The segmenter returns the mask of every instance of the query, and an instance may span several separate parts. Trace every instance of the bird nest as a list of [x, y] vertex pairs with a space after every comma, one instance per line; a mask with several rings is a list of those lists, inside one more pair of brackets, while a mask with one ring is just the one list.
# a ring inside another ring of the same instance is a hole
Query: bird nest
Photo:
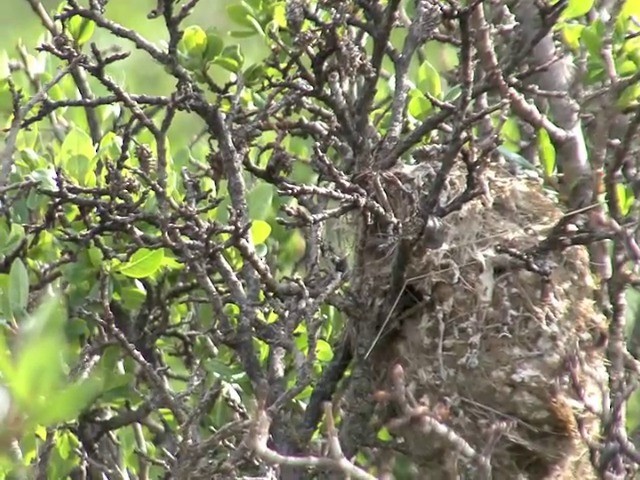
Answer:
[[[418, 237], [414, 240], [402, 295], [411, 299], [396, 302], [387, 317], [391, 333], [380, 340], [370, 359], [376, 372], [384, 372], [376, 388], [397, 392], [392, 373], [401, 368], [407, 403], [425, 414], [443, 428], [416, 428], [416, 422], [404, 422], [395, 432], [400, 450], [419, 466], [421, 478], [474, 477], [472, 461], [464, 461], [464, 447], [455, 438], [464, 439], [479, 458], [490, 458], [493, 478], [593, 478], [585, 438], [597, 435], [599, 411], [606, 377], [600, 343], [604, 329], [604, 318], [596, 310], [593, 300], [594, 287], [587, 250], [580, 245], [548, 252], [534, 261], [527, 252], [533, 252], [563, 215], [556, 202], [548, 197], [537, 180], [515, 177], [497, 166], [485, 171], [489, 195], [467, 202], [460, 210], [445, 217], [441, 228], [444, 242], [438, 249], [424, 249]], [[420, 167], [396, 172], [382, 181], [385, 195], [402, 227], [414, 223], [419, 213], [417, 193], [426, 191], [424, 169]], [[389, 282], [390, 253], [373, 248], [366, 251], [365, 276], [373, 298], [382, 298]], [[450, 199], [465, 190], [465, 171], [452, 172], [445, 190]], [[397, 419], [401, 410], [387, 406], [378, 410], [381, 424]], [[413, 226], [402, 231], [419, 231]], [[366, 234], [374, 235], [375, 225]]]

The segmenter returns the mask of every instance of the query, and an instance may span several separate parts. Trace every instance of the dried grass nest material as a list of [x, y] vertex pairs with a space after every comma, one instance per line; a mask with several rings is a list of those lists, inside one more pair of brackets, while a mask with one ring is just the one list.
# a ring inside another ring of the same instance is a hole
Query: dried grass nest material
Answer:
[[[423, 306], [403, 315], [398, 334], [373, 358], [378, 371], [388, 372], [398, 363], [404, 367], [407, 386], [416, 402], [427, 406], [447, 405], [448, 414], [444, 422], [482, 454], [492, 427], [502, 421], [510, 425], [492, 452], [493, 478], [593, 478], [586, 445], [578, 429], [577, 418], [588, 436], [597, 434], [597, 416], [606, 375], [602, 353], [595, 347], [604, 329], [604, 317], [596, 311], [592, 298], [594, 287], [586, 248], [573, 247], [546, 255], [552, 269], [550, 291], [543, 301], [541, 276], [526, 269], [519, 261], [497, 251], [498, 245], [524, 251], [540, 242], [564, 213], [535, 180], [514, 177], [498, 166], [485, 172], [491, 197], [472, 201], [445, 219], [446, 244], [438, 250], [414, 249], [408, 275], [413, 292], [422, 299]], [[423, 467], [421, 478], [448, 478], [451, 473], [451, 458], [456, 458], [455, 448], [439, 435], [418, 433], [409, 426], [402, 431], [407, 452]], [[385, 182], [385, 192], [401, 223], [409, 222], [416, 213], [414, 192], [424, 191], [424, 175], [414, 170], [395, 173], [402, 181]], [[371, 258], [368, 274], [374, 290], [385, 274], [383, 265], [389, 258]], [[447, 188], [450, 199], [463, 190], [465, 171], [454, 172]], [[456, 468], [471, 468], [467, 463], [455, 461]]]

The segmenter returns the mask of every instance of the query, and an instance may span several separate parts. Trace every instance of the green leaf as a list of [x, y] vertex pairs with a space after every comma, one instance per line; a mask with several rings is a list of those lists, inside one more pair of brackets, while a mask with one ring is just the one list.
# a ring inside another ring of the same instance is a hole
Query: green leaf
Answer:
[[88, 42], [91, 38], [95, 29], [95, 23], [88, 19], [78, 16], [73, 16], [68, 23], [68, 30], [75, 42], [80, 46]]
[[247, 200], [250, 219], [263, 220], [269, 217], [272, 212], [272, 203], [274, 192], [274, 186], [264, 182], [255, 186], [247, 195]]
[[264, 76], [265, 71], [263, 65], [258, 63], [250, 65], [245, 71], [243, 75], [244, 77], [244, 81], [245, 85], [250, 86], [254, 84], [259, 82]]
[[634, 104], [640, 95], [640, 87], [637, 83], [631, 85], [624, 89], [617, 101], [616, 104], [620, 109], [624, 109], [629, 107]]
[[62, 166], [72, 156], [80, 155], [85, 157], [91, 159], [95, 156], [96, 152], [90, 137], [86, 132], [78, 128], [74, 128], [68, 133], [63, 142], [61, 148], [60, 155], [62, 159]]
[[240, 377], [244, 376], [244, 372], [235, 365], [229, 365], [215, 358], [212, 358], [206, 361], [207, 371], [213, 374], [215, 378], [220, 378], [229, 381], [237, 381]]
[[616, 61], [616, 70], [619, 76], [624, 77], [629, 76], [633, 74], [638, 70], [638, 66], [634, 60], [628, 59], [621, 59], [620, 61]]
[[68, 431], [63, 431], [57, 433], [56, 445], [58, 452], [62, 459], [69, 459], [73, 450], [81, 445], [75, 435]]
[[252, 222], [250, 232], [252, 241], [254, 245], [258, 245], [264, 243], [267, 239], [271, 233], [271, 226], [266, 221], [260, 220], [256, 220]]
[[446, 102], [452, 102], [459, 98], [462, 92], [462, 88], [460, 85], [456, 85], [449, 89], [445, 95], [443, 100]]
[[224, 43], [222, 39], [215, 30], [210, 29], [206, 31], [207, 41], [207, 46], [204, 55], [205, 60], [210, 61], [217, 57], [221, 53], [223, 49]]
[[586, 15], [590, 11], [594, 4], [594, 0], [569, 0], [568, 4], [562, 14], [561, 18], [565, 20], [580, 17]]
[[[10, 389], [12, 397], [33, 423], [40, 423], [37, 417], [50, 407], [49, 398], [59, 395], [64, 381], [65, 373], [63, 359], [68, 350], [64, 335], [66, 316], [59, 298], [53, 297], [39, 307], [37, 311], [26, 319], [13, 346], [17, 352], [15, 364], [15, 368], [3, 361], [0, 367]], [[4, 351], [4, 345], [0, 345], [0, 350]]]
[[39, 182], [41, 188], [52, 191], [57, 191], [56, 176], [56, 171], [52, 168], [42, 168], [34, 171], [30, 174], [31, 179]]
[[81, 336], [84, 337], [89, 336], [91, 332], [88, 325], [86, 321], [78, 318], [72, 318], [67, 321], [65, 328], [65, 336], [69, 339], [75, 339], [79, 340]]
[[593, 83], [600, 82], [604, 80], [606, 76], [604, 68], [604, 64], [601, 58], [590, 57], [587, 61], [587, 80], [585, 83], [588, 85], [592, 85]]
[[242, 3], [246, 5], [255, 11], [256, 10], [262, 12], [266, 7], [270, 6], [268, 1], [266, 6], [265, 4], [264, 6], [264, 0], [246, 0], [242, 2]]
[[13, 315], [20, 316], [26, 313], [28, 303], [29, 287], [29, 281], [27, 269], [20, 258], [16, 258], [12, 263], [9, 275], [9, 301]]
[[423, 93], [427, 93], [437, 98], [441, 98], [442, 94], [442, 88], [440, 76], [438, 72], [429, 61], [424, 61], [418, 70], [418, 87]]
[[63, 422], [70, 421], [77, 417], [98, 395], [102, 388], [102, 382], [98, 379], [93, 377], [81, 383], [71, 385], [56, 393], [49, 396], [46, 409], [38, 412], [34, 417], [40, 424], [47, 425]]
[[88, 186], [88, 178], [93, 171], [94, 162], [91, 159], [84, 155], [72, 155], [65, 158], [64, 165], [65, 170], [72, 179], [76, 180], [77, 183], [82, 186]]
[[173, 257], [169, 256], [164, 257], [162, 265], [165, 267], [169, 270], [180, 270], [184, 269], [184, 265]]
[[[41, 157], [34, 150], [39, 143], [40, 139], [38, 124], [35, 124], [30, 126], [29, 130], [25, 130], [21, 131], [16, 143], [16, 148], [19, 150], [31, 150], [33, 156]], [[46, 165], [43, 162], [42, 166]]]
[[640, 17], [640, 0], [627, 0], [624, 4], [620, 13], [620, 16], [626, 17], [627, 16], [634, 15]]
[[9, 298], [9, 274], [0, 274], [0, 312], [4, 320], [12, 315], [10, 303]]
[[426, 118], [433, 108], [431, 101], [426, 98], [423, 94], [415, 90], [411, 97], [408, 106], [408, 111], [410, 115], [419, 120], [423, 120]]
[[214, 63], [229, 71], [233, 73], [237, 73], [241, 68], [244, 62], [244, 57], [241, 52], [239, 45], [231, 45], [226, 47], [225, 47], [217, 58], [215, 58]]
[[249, 16], [248, 19], [256, 33], [263, 37], [267, 36], [266, 35], [262, 27], [262, 26], [256, 18], [252, 16]]
[[306, 355], [308, 348], [308, 335], [307, 328], [305, 323], [300, 323], [296, 329], [293, 333], [294, 343], [297, 349], [298, 349]]
[[235, 23], [247, 27], [253, 27], [252, 23], [249, 19], [253, 16], [253, 12], [245, 5], [241, 4], [233, 4], [226, 7], [229, 18]]
[[14, 398], [24, 407], [28, 408], [31, 417], [35, 417], [46, 405], [44, 397], [62, 387], [63, 376], [60, 340], [63, 339], [59, 336], [46, 337], [42, 335], [30, 339], [21, 347], [14, 379], [10, 385]]
[[8, 255], [14, 252], [16, 248], [20, 245], [25, 236], [25, 231], [23, 227], [17, 223], [13, 223], [9, 232], [7, 232], [5, 228], [0, 228], [0, 255]]
[[578, 50], [580, 46], [580, 39], [585, 26], [580, 24], [567, 23], [562, 26], [562, 32], [563, 38], [567, 45], [573, 50]]
[[[28, 170], [33, 170], [37, 168], [42, 164], [40, 155], [31, 148], [23, 146], [22, 148], [18, 147], [20, 154], [20, 158], [23, 162], [17, 162], [17, 165], [25, 165]], [[18, 138], [23, 138], [22, 134]]]
[[581, 40], [591, 55], [597, 58], [600, 58], [600, 53], [603, 42], [604, 26], [601, 21], [597, 20], [591, 25], [582, 29]]
[[199, 26], [195, 25], [186, 28], [181, 39], [178, 44], [178, 51], [197, 63], [201, 62], [207, 49], [208, 39], [207, 33]]
[[135, 376], [130, 373], [125, 374], [115, 374], [108, 378], [108, 385], [103, 386], [102, 392], [100, 397], [103, 402], [108, 402], [130, 397], [132, 394], [132, 390], [131, 386], [135, 381]]
[[624, 216], [628, 215], [635, 201], [634, 193], [631, 187], [620, 184], [616, 184], [616, 194], [622, 215]]
[[164, 255], [164, 249], [159, 249], [153, 250], [142, 248], [132, 255], [129, 261], [121, 265], [117, 270], [122, 274], [128, 277], [135, 278], [145, 278], [151, 276], [162, 266]]
[[287, 24], [286, 15], [286, 9], [285, 2], [277, 2], [274, 6], [272, 12], [272, 20], [276, 27], [282, 28], [286, 28]]
[[621, 211], [625, 217], [627, 215], [631, 212], [631, 209], [635, 203], [635, 197], [633, 191], [631, 187], [627, 186], [627, 196], [625, 204], [621, 206]]
[[235, 73], [239, 70], [239, 65], [235, 60], [228, 58], [220, 56], [214, 59], [213, 63], [221, 67], [230, 72]]
[[394, 439], [393, 438], [389, 431], [386, 427], [382, 427], [377, 433], [377, 437], [380, 441], [387, 442], [388, 442]]
[[322, 339], [318, 339], [316, 346], [316, 358], [322, 362], [330, 362], [333, 358], [334, 355], [330, 344]]
[[504, 123], [500, 131], [500, 136], [505, 143], [513, 147], [509, 149], [516, 152], [520, 150], [520, 146], [521, 136], [519, 127], [518, 123], [514, 117], [509, 117]]
[[305, 388], [297, 395], [293, 398], [298, 401], [301, 401], [308, 400], [311, 396], [314, 391], [314, 386], [310, 385]]
[[538, 131], [538, 142], [539, 154], [543, 170], [544, 176], [548, 177], [552, 176], [556, 166], [556, 152], [548, 133], [544, 128]]
[[119, 292], [124, 307], [130, 310], [136, 310], [141, 307], [144, 302], [146, 298], [146, 291], [138, 286], [131, 286], [120, 289]]
[[109, 158], [117, 158], [121, 153], [123, 141], [122, 138], [113, 132], [107, 132], [101, 140], [99, 146], [98, 150], [98, 154], [102, 156], [103, 155]]
[[624, 18], [629, 16], [633, 16], [640, 17], [640, 0], [626, 0], [621, 11], [620, 16]]
[[96, 267], [96, 268], [101, 266], [104, 258], [104, 256], [101, 250], [96, 247], [90, 247], [87, 251], [88, 257], [90, 262], [92, 266]]
[[[34, 339], [43, 338], [56, 338], [61, 337], [67, 320], [66, 310], [64, 304], [58, 296], [53, 296], [46, 299], [33, 314], [28, 317], [23, 324], [21, 335], [21, 341], [27, 343]], [[57, 351], [57, 356], [60, 352], [60, 344]]]

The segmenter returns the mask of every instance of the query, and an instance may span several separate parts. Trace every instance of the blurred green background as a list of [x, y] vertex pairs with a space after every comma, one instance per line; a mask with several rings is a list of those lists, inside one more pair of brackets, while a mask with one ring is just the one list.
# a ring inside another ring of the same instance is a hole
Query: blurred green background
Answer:
[[[168, 93], [165, 87], [170, 85], [158, 85], [158, 79], [170, 80], [157, 64], [151, 61], [148, 56], [133, 49], [132, 45], [115, 37], [97, 28], [91, 41], [95, 41], [102, 50], [112, 46], [118, 46], [132, 53], [130, 58], [124, 62], [119, 64], [115, 76], [119, 83], [125, 83], [132, 92], [155, 94]], [[15, 51], [16, 44], [20, 41], [30, 50], [38, 45], [40, 36], [44, 31], [39, 19], [33, 12], [27, 0], [0, 0], [3, 7], [0, 13], [0, 50], [7, 50], [11, 56]], [[167, 32], [162, 18], [149, 20], [146, 15], [156, 7], [156, 0], [110, 0], [106, 7], [105, 14], [108, 18], [136, 31], [155, 43], [167, 39]], [[228, 32], [233, 28], [226, 13], [226, 8], [233, 0], [201, 0], [190, 17], [183, 24], [183, 28], [196, 23], [205, 29], [217, 28], [227, 43], [240, 43], [247, 58], [246, 64], [260, 55], [263, 42], [257, 37], [246, 39], [238, 39], [228, 36]], [[54, 12], [63, 1], [59, 0], [42, 0], [42, 3], [50, 13]]]
[[[13, 45], [18, 38], [24, 39], [26, 44], [34, 42], [41, 29], [39, 20], [33, 13], [27, 0], [2, 0], [2, 10], [0, 14], [0, 48], [7, 48]], [[138, 31], [146, 36], [157, 39], [163, 38], [166, 32], [161, 19], [148, 20], [146, 16], [155, 6], [156, 2], [152, 0], [110, 0], [106, 8], [106, 13], [108, 17], [126, 26], [133, 27]], [[199, 5], [195, 8], [191, 23], [210, 26], [228, 27], [225, 9], [231, 0], [201, 0]], [[58, 0], [42, 0], [41, 3], [50, 11], [54, 10], [62, 2]]]
[[[102, 51], [108, 51], [115, 47], [130, 53], [129, 58], [108, 67], [107, 72], [117, 83], [131, 93], [155, 95], [170, 95], [175, 89], [175, 80], [144, 52], [138, 50], [129, 42], [116, 37], [97, 27], [90, 41], [95, 42]], [[21, 42], [31, 54], [36, 54], [35, 48], [42, 42], [45, 29], [27, 0], [0, 0], [3, 7], [0, 11], [0, 51], [6, 50], [10, 57], [18, 58], [17, 45]], [[201, 0], [194, 10], [192, 15], [183, 22], [182, 29], [195, 24], [206, 30], [212, 28], [216, 29], [226, 44], [239, 44], [245, 57], [244, 68], [255, 62], [260, 62], [267, 53], [265, 42], [257, 35], [247, 38], [235, 38], [229, 33], [239, 27], [231, 23], [227, 14], [227, 8], [234, 0]], [[147, 16], [157, 5], [157, 0], [109, 0], [104, 13], [107, 18], [135, 31], [157, 45], [168, 39], [168, 34], [162, 17], [150, 20]], [[202, 122], [180, 111], [170, 132], [171, 145], [177, 149], [185, 146], [198, 137], [203, 128]], [[65, 0], [42, 0], [42, 3], [51, 16], [57, 11], [60, 5], [66, 4]], [[228, 72], [218, 68], [210, 73], [215, 81], [224, 84], [229, 78]], [[91, 82], [96, 95], [106, 94], [105, 88], [95, 82]], [[82, 113], [79, 108], [75, 121], [82, 122]], [[51, 67], [49, 71], [52, 75], [56, 67]], [[89, 52], [89, 47], [85, 45], [85, 51]]]

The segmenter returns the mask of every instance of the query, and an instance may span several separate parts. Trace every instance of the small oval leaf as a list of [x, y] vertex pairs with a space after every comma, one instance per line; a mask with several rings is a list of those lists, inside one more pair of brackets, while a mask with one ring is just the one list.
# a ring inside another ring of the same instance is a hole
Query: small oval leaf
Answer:
[[28, 273], [24, 264], [20, 258], [16, 258], [12, 263], [9, 275], [9, 302], [11, 310], [14, 316], [20, 316], [26, 313], [28, 303], [29, 285]]
[[594, 4], [594, 0], [569, 0], [568, 4], [566, 8], [562, 14], [562, 19], [568, 20], [586, 15], [590, 11]]
[[95, 29], [95, 23], [88, 19], [78, 16], [73, 16], [69, 21], [68, 26], [68, 30], [71, 35], [77, 44], [81, 46], [89, 41], [92, 36]]
[[164, 256], [164, 250], [162, 249], [153, 250], [142, 248], [132, 255], [129, 261], [120, 266], [118, 270], [120, 273], [128, 277], [135, 278], [144, 278], [152, 275], [161, 267]]
[[271, 232], [271, 227], [266, 221], [260, 220], [254, 220], [252, 224], [250, 231], [252, 240], [255, 245], [261, 244], [265, 242], [269, 236]]
[[215, 30], [207, 30], [207, 46], [204, 54], [204, 58], [208, 61], [210, 61], [217, 57], [222, 51], [224, 44], [222, 39]]
[[200, 26], [194, 25], [186, 28], [182, 38], [178, 44], [178, 49], [187, 56], [193, 59], [202, 59], [208, 44], [208, 35]]
[[545, 129], [541, 129], [538, 133], [538, 145], [540, 158], [543, 168], [544, 176], [548, 178], [552, 176], [556, 166], [556, 152], [548, 133]]
[[418, 73], [418, 86], [421, 91], [432, 95], [437, 98], [441, 98], [442, 94], [442, 87], [440, 75], [433, 65], [426, 60], [419, 68]]

